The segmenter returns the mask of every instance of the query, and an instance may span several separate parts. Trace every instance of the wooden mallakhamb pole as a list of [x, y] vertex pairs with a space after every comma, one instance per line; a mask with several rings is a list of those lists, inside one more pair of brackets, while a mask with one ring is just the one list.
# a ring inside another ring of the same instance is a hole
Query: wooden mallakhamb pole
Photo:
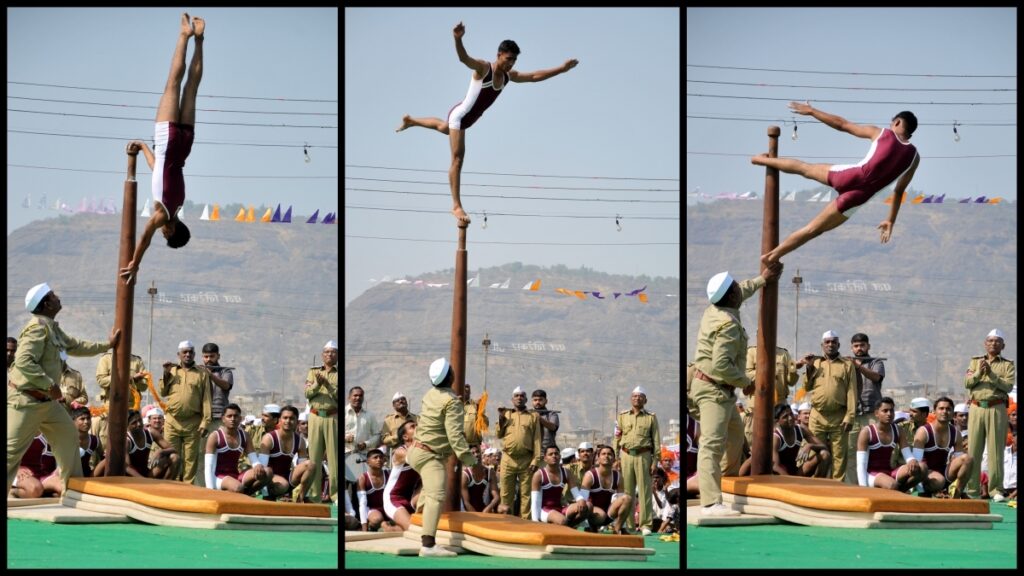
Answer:
[[[462, 398], [465, 380], [467, 320], [467, 271], [468, 253], [466, 246], [468, 223], [459, 221], [458, 225], [459, 235], [455, 272], [450, 355], [449, 359], [454, 375], [453, 390], [457, 397]], [[453, 453], [446, 462], [446, 497], [442, 507], [442, 512], [459, 511], [461, 501], [461, 464]]]

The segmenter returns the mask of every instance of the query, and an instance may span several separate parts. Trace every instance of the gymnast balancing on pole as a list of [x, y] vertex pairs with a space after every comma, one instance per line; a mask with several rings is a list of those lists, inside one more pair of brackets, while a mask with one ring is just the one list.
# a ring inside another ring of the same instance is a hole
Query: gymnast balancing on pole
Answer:
[[[181, 26], [165, 90], [160, 100], [156, 116], [154, 152], [144, 142], [136, 139], [127, 145], [127, 153], [132, 154], [142, 151], [152, 171], [152, 185], [154, 209], [137, 244], [132, 261], [119, 272], [128, 285], [134, 281], [143, 257], [157, 228], [161, 230], [170, 248], [179, 248], [187, 244], [190, 238], [189, 229], [177, 218], [185, 200], [185, 190], [183, 174], [184, 163], [190, 152], [194, 140], [195, 102], [202, 74], [205, 21], [199, 17], [193, 17], [190, 23], [189, 14], [183, 13], [181, 20]], [[188, 37], [194, 37], [195, 49], [183, 91], [180, 84], [185, 73], [185, 60]]]
[[459, 222], [469, 223], [470, 219], [462, 207], [460, 196], [460, 179], [465, 149], [465, 132], [499, 96], [508, 82], [538, 82], [569, 71], [578, 64], [578, 60], [570, 59], [557, 68], [522, 73], [512, 69], [520, 52], [518, 45], [513, 40], [505, 40], [499, 44], [496, 61], [492, 63], [485, 60], [470, 58], [461, 42], [466, 30], [461, 21], [453, 30], [458, 59], [474, 72], [465, 98], [451, 109], [446, 120], [434, 117], [424, 118], [413, 118], [406, 114], [396, 132], [415, 126], [433, 129], [449, 136], [452, 156], [449, 179], [453, 203], [452, 212]]
[[836, 189], [840, 195], [806, 226], [796, 231], [774, 249], [761, 256], [762, 263], [768, 265], [777, 262], [784, 256], [826, 231], [836, 228], [850, 218], [857, 209], [884, 188], [896, 180], [895, 193], [889, 217], [878, 226], [882, 243], [887, 243], [890, 239], [904, 193], [911, 181], [919, 164], [919, 156], [915, 147], [908, 142], [917, 126], [917, 119], [912, 112], [904, 111], [894, 116], [889, 127], [883, 129], [876, 126], [855, 124], [841, 117], [816, 110], [808, 103], [790, 102], [789, 107], [798, 114], [809, 115], [838, 130], [872, 141], [868, 154], [858, 164], [846, 165], [812, 164], [789, 158], [770, 158], [765, 153], [751, 158], [753, 164], [776, 168], [787, 173], [798, 174]]

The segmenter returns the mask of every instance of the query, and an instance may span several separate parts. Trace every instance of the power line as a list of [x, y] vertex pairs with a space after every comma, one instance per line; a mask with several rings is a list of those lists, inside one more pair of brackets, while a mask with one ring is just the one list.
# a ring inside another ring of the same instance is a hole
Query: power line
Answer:
[[[613, 191], [636, 192], [679, 192], [679, 189], [650, 189], [628, 188], [603, 188], [581, 187], [568, 187], [524, 185], [485, 184], [481, 183], [468, 183], [462, 182], [461, 186], [497, 187], [500, 188], [518, 188], [564, 190], [595, 191]], [[449, 186], [448, 182], [417, 181], [386, 179], [366, 178], [346, 176], [346, 180], [354, 180], [384, 182]]]
[[777, 84], [753, 82], [737, 82], [694, 80], [687, 79], [686, 83], [697, 83], [723, 85], [754, 86], [761, 87], [776, 87], [799, 88], [845, 90], [868, 91], [889, 91], [912, 92], [1016, 92], [1017, 88], [886, 88], [827, 86], [783, 84]]
[[[925, 156], [924, 159], [960, 159], [993, 158], [999, 158], [1008, 157], [1013, 158], [1017, 156], [1016, 154], [998, 154], [994, 155], [975, 155], [953, 156]], [[753, 156], [757, 154], [728, 153], [695, 151], [687, 151], [687, 154], [700, 155], [747, 157]], [[823, 159], [827, 158], [856, 159], [863, 158], [860, 156], [802, 156], [801, 154], [800, 158], [804, 158]], [[784, 158], [789, 156], [778, 156]]]
[[[318, 148], [331, 148], [336, 149], [338, 145], [306, 144], [301, 143], [291, 144], [246, 143], [242, 142], [224, 142], [200, 140], [196, 140], [193, 144], [215, 145], [251, 146], [260, 147], [281, 147], [290, 148], [307, 146], [311, 149]], [[132, 137], [114, 137], [83, 134], [69, 134], [8, 129], [8, 133], [18, 133], [67, 137], [106, 140], [128, 141], [138, 138]]]
[[[870, 101], [848, 100], [826, 99], [814, 99], [815, 102], [834, 103], [877, 104], [912, 105], [959, 105], [982, 106], [1011, 105], [1016, 106], [1017, 102], [995, 102], [991, 103], [979, 102], [917, 102], [895, 101]], [[686, 96], [713, 98], [756, 100], [783, 101], [801, 101], [806, 99], [800, 98], [781, 98], [740, 96], [713, 94], [686, 93]]]
[[[553, 201], [594, 202], [623, 203], [665, 203], [678, 204], [680, 200], [648, 200], [626, 199], [605, 199], [550, 197], [536, 197], [493, 195], [461, 194], [462, 197], [488, 198], [491, 199], [521, 199], [530, 200]], [[434, 193], [358, 188], [352, 188], [346, 187], [345, 191], [360, 191], [396, 194], [437, 196], [449, 196], [449, 192], [440, 192]]]
[[[625, 180], [652, 181], [667, 181], [678, 182], [680, 178], [653, 178], [594, 176], [593, 175], [585, 176], [552, 175], [508, 173], [463, 171], [462, 174], [494, 175], [522, 177], [556, 178], [579, 179]], [[447, 174], [449, 170], [407, 168], [397, 167], [379, 166], [346, 164], [345, 168], [361, 168], [404, 171], [425, 172], [442, 173]]]
[[[514, 242], [482, 241], [474, 240], [474, 244], [515, 245], [560, 246], [639, 246], [662, 245], [673, 245], [678, 246], [679, 242], [659, 242], [637, 243], [575, 243], [556, 241], [558, 242]], [[458, 242], [455, 240], [441, 240], [410, 238], [380, 237], [374, 236], [352, 235], [345, 234], [345, 238], [405, 241], [440, 243], [452, 244]]]
[[[69, 113], [26, 110], [8, 108], [7, 112], [17, 112], [35, 114], [65, 116], [91, 118], [123, 120], [152, 122], [152, 118], [138, 118], [92, 115]], [[337, 126], [296, 125], [282, 124], [233, 123], [231, 122], [205, 122], [196, 122], [196, 124], [236, 126], [266, 127], [287, 128], [306, 128], [329, 129], [337, 129]]]
[[[779, 122], [787, 125], [794, 124], [819, 124], [820, 122], [816, 120], [789, 120], [778, 118], [737, 117], [719, 116], [695, 115], [687, 115], [686, 118], [720, 120], [729, 120], [755, 122]], [[955, 121], [958, 126], [1016, 126], [1016, 123], [975, 122], [965, 122]], [[918, 126], [948, 126], [953, 125], [954, 121], [946, 122], [919, 122]]]
[[814, 74], [850, 75], [859, 76], [889, 76], [912, 77], [939, 78], [939, 77], [952, 78], [1016, 78], [1016, 75], [965, 75], [943, 74], [921, 74], [899, 73], [880, 73], [858, 72], [822, 71], [793, 70], [787, 69], [774, 69], [743, 67], [720, 66], [692, 64], [687, 64], [688, 68], [726, 69], [756, 71], [782, 72]]
[[[132, 108], [153, 109], [153, 107], [148, 105], [135, 105], [92, 102], [68, 100], [7, 96], [8, 99], [13, 99], [45, 102], [78, 104], [127, 108]], [[258, 111], [230, 110], [197, 108], [196, 111], [209, 112], [249, 114], [288, 115], [333, 116], [338, 116], [337, 112], [292, 112]]]
[[[161, 95], [163, 92], [99, 88], [39, 83], [7, 81], [8, 84], [48, 87], [105, 92], [126, 93]], [[293, 102], [332, 103], [337, 103], [337, 100], [319, 99], [282, 98], [241, 96], [213, 95], [201, 94], [197, 98], [243, 99], [250, 100]]]
[[[614, 216], [606, 215], [568, 215], [546, 214], [534, 214], [489, 212], [487, 216], [504, 216], [527, 217], [556, 218], [587, 219], [614, 219]], [[345, 208], [370, 210], [424, 213], [429, 213], [450, 214], [450, 211], [440, 210], [426, 210], [406, 209], [379, 207], [345, 205]], [[679, 217], [622, 215], [618, 217], [621, 220], [679, 220]], [[471, 212], [471, 214], [479, 215], [483, 215], [482, 212]]]
[[[214, 175], [188, 174], [189, 178], [220, 178], [243, 179], [287, 179], [291, 180], [302, 179], [337, 179], [337, 176], [279, 176], [225, 175]], [[10, 167], [77, 172], [99, 173], [120, 174], [124, 175], [124, 170], [104, 170], [82, 169], [16, 164], [6, 164]], [[145, 174], [145, 172], [140, 172], [140, 174]]]

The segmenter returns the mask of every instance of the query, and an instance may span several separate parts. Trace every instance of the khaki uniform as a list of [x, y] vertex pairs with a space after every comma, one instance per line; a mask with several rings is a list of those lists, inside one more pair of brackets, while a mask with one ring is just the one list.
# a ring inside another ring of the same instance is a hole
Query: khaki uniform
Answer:
[[687, 362], [687, 378], [686, 382], [687, 386], [686, 388], [687, 396], [687, 408], [694, 419], [699, 421], [699, 410], [692, 396], [692, 385], [696, 370], [695, 364], [692, 362]]
[[452, 453], [465, 467], [474, 466], [476, 459], [469, 450], [469, 446], [465, 439], [463, 430], [465, 413], [462, 401], [451, 388], [435, 388], [428, 391], [422, 400], [420, 417], [412, 446], [407, 452], [406, 461], [421, 476], [422, 486], [416, 510], [422, 512], [422, 535], [435, 536], [445, 496], [446, 462]]
[[166, 403], [165, 418], [165, 438], [175, 449], [182, 459], [181, 478], [186, 484], [204, 485], [204, 479], [198, 476], [199, 466], [205, 447], [201, 445], [205, 435], [201, 431], [211, 432], [212, 416], [212, 405], [209, 373], [195, 364], [191, 367], [186, 367], [180, 364], [170, 368], [170, 377], [166, 381], [162, 375], [158, 391]]
[[[472, 400], [463, 404], [465, 414], [464, 419], [464, 435], [469, 445], [479, 445], [482, 441], [482, 437], [476, 430], [476, 423], [478, 412], [478, 402]], [[485, 413], [484, 418], [485, 428], [490, 422]]]
[[326, 457], [329, 473], [330, 497], [333, 502], [338, 502], [339, 470], [338, 389], [338, 371], [336, 365], [329, 369], [322, 365], [310, 369], [306, 377], [305, 394], [311, 409], [308, 419], [308, 447], [309, 457], [313, 464], [312, 478], [307, 494], [307, 500], [319, 504], [322, 500], [322, 461]]
[[[785, 348], [777, 347], [776, 352], [775, 385], [773, 390], [774, 396], [772, 403], [772, 408], [788, 399], [789, 389], [797, 383], [799, 375], [789, 353]], [[744, 412], [744, 434], [748, 444], [752, 446], [752, 437], [753, 415], [756, 402], [756, 393], [747, 397]], [[746, 375], [753, 383], [756, 379], [757, 346], [750, 346], [747, 351], [746, 364]], [[774, 430], [774, 420], [771, 426]]]
[[[813, 372], [811, 378], [805, 378], [805, 388], [809, 395], [812, 408], [809, 421], [809, 428], [812, 434], [821, 440], [829, 449], [833, 456], [832, 471], [832, 479], [846, 481], [847, 471], [846, 459], [856, 455], [847, 453], [848, 440], [841, 427], [845, 422], [852, 427], [855, 423], [856, 403], [856, 368], [852, 360], [837, 356], [835, 360], [819, 357], [812, 361]], [[857, 485], [855, 477], [852, 484]]]
[[520, 517], [526, 520], [532, 520], [530, 497], [532, 474], [529, 469], [531, 465], [538, 469], [543, 464], [543, 454], [541, 450], [541, 433], [538, 413], [525, 410], [520, 412], [513, 409], [507, 411], [504, 425], [500, 418], [496, 428], [496, 436], [502, 443], [503, 455], [500, 462], [499, 480], [501, 504], [512, 510], [514, 503], [514, 494], [518, 489], [520, 500]]
[[[745, 388], [751, 383], [745, 372], [745, 355], [748, 345], [748, 336], [741, 323], [739, 310], [709, 305], [702, 316], [694, 359], [695, 368], [715, 382], [709, 382], [695, 375], [692, 385], [692, 397], [700, 412], [701, 437], [698, 455], [698, 471], [701, 505], [708, 506], [722, 502], [721, 475], [737, 475], [742, 462], [743, 425], [735, 404], [735, 388]], [[739, 283], [742, 301], [750, 297], [765, 284], [765, 279], [759, 276]]]
[[33, 438], [41, 432], [45, 435], [53, 452], [65, 487], [69, 478], [82, 476], [83, 472], [78, 451], [78, 431], [66, 410], [58, 403], [49, 399], [40, 400], [29, 394], [49, 394], [49, 389], [60, 381], [61, 370], [60, 350], [64, 350], [71, 356], [94, 356], [110, 348], [109, 342], [93, 342], [75, 339], [64, 332], [56, 321], [48, 317], [33, 314], [31, 319], [20, 332], [14, 366], [10, 369], [7, 398], [7, 489], [4, 494], [9, 493], [21, 460]]
[[[619, 413], [616, 420], [617, 432], [613, 440], [613, 450], [621, 460], [620, 464], [624, 493], [638, 499], [639, 507], [639, 528], [652, 529], [653, 520], [652, 483], [651, 467], [660, 453], [660, 437], [657, 419], [654, 413], [642, 408], [637, 414], [631, 409]], [[628, 515], [626, 525], [631, 527], [633, 523], [632, 515]]]
[[407, 412], [407, 416], [403, 416], [396, 412], [385, 416], [381, 432], [381, 443], [385, 445], [392, 450], [399, 446], [402, 442], [398, 435], [399, 429], [405, 422], [410, 421], [418, 423], [419, 416], [411, 412]]
[[980, 464], [986, 444], [988, 451], [988, 486], [990, 495], [997, 491], [1006, 493], [1003, 484], [1003, 457], [1008, 425], [1008, 394], [1015, 385], [1015, 366], [1013, 361], [999, 356], [988, 362], [990, 369], [984, 376], [979, 374], [979, 363], [986, 355], [972, 356], [964, 381], [965, 387], [969, 392], [971, 406], [968, 422], [968, 451], [973, 461], [967, 492], [972, 497], [980, 497]]
[[84, 406], [88, 405], [88, 396], [81, 373], [65, 364], [64, 370], [62, 371], [60, 381], [60, 386], [64, 399], [63, 403], [66, 409], [71, 413], [71, 403], [76, 402]]
[[[112, 352], [101, 355], [96, 371], [96, 381], [100, 388], [99, 402], [109, 409], [108, 400], [112, 369]], [[99, 437], [102, 443], [107, 446], [108, 414], [105, 410], [99, 417], [93, 417], [91, 424], [91, 432]], [[146, 371], [142, 358], [132, 353], [130, 362], [129, 373], [134, 374]], [[133, 379], [131, 385], [141, 394], [148, 389], [146, 378]], [[131, 396], [129, 396], [129, 407], [131, 404]]]

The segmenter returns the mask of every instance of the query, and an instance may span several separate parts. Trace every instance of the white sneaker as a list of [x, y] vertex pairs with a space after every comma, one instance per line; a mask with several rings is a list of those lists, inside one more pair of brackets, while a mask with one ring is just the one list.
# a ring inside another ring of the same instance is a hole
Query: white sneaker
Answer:
[[419, 556], [424, 557], [454, 557], [458, 555], [456, 553], [448, 550], [438, 545], [433, 546], [435, 547], [429, 548], [421, 546], [419, 553]]
[[721, 503], [710, 506], [701, 508], [701, 516], [720, 517], [729, 517], [740, 516], [740, 512], [733, 510], [732, 508]]
[[991, 500], [995, 502], [1001, 502], [1005, 500], [1006, 500], [1006, 496], [1001, 492], [996, 492], [991, 496]]
[[641, 535], [643, 536], [647, 536], [651, 534], [651, 530], [645, 527], [641, 529]]

